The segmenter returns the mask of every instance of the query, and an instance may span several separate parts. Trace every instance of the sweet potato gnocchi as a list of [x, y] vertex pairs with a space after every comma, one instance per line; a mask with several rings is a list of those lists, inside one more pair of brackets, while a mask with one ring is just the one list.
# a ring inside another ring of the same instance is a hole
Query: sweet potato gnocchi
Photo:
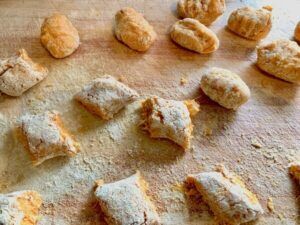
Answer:
[[300, 182], [300, 162], [294, 162], [290, 164], [289, 167], [289, 171], [292, 176]]
[[113, 77], [109, 75], [105, 75], [96, 79], [89, 84], [84, 87], [82, 91], [78, 93], [74, 98], [81, 103], [86, 109], [95, 114], [106, 120], [112, 119], [115, 114], [116, 114], [128, 104], [132, 102], [139, 97], [138, 93], [134, 90], [130, 88], [122, 83], [118, 81]]
[[80, 40], [78, 32], [67, 17], [65, 15], [57, 14], [53, 14], [53, 15], [45, 19], [42, 25], [41, 30], [41, 42], [46, 49], [50, 52], [53, 57], [58, 58], [64, 58], [72, 54], [78, 47], [80, 43]]
[[129, 47], [134, 50], [144, 52], [142, 51], [147, 51], [156, 39], [157, 35], [153, 28], [143, 16], [143, 15], [139, 13], [132, 8], [124, 8], [116, 13], [115, 18], [115, 28], [114, 28], [117, 39], [125, 44]]
[[216, 35], [208, 28], [197, 20], [189, 18], [184, 19], [176, 22], [171, 28], [170, 35], [173, 41], [183, 47], [196, 52], [204, 54], [211, 53], [215, 51], [219, 48], [219, 41]]
[[147, 130], [152, 138], [165, 138], [170, 140], [174, 142], [180, 146], [184, 149], [188, 149], [190, 146], [190, 140], [192, 136], [193, 126], [191, 120], [191, 115], [195, 115], [199, 110], [198, 104], [195, 102], [186, 102], [171, 100], [167, 100], [162, 98], [156, 97], [151, 97], [142, 102], [142, 125], [145, 130]]
[[216, 170], [218, 171], [208, 172], [204, 172], [194, 175], [189, 175], [186, 180], [187, 183], [195, 187], [196, 191], [200, 193], [205, 201], [208, 205], [220, 222], [232, 225], [236, 225], [248, 222], [255, 220], [262, 214], [263, 214], [263, 210], [256, 196], [246, 188], [244, 183], [236, 176], [232, 173], [228, 172], [224, 167], [221, 167]]
[[233, 11], [230, 15], [228, 21], [227, 25], [230, 30], [236, 34], [247, 39], [254, 40], [259, 40], [267, 36], [267, 35], [271, 29], [272, 25], [272, 16], [271, 12], [273, 7], [266, 6], [261, 9], [256, 9], [247, 6]]
[[202, 77], [201, 82], [201, 88], [208, 97], [222, 106], [229, 109], [236, 109], [243, 104], [249, 100], [250, 96], [250, 91], [248, 87], [239, 76], [228, 70], [220, 68], [212, 68], [206, 72]]
[[36, 225], [38, 221], [39, 217], [39, 210], [42, 204], [42, 200], [40, 195], [34, 191], [26, 190], [28, 191], [20, 191], [7, 194], [0, 194], [0, 224], [7, 225]]
[[299, 42], [300, 42], [300, 23], [299, 21], [295, 28], [294, 35], [295, 40]]
[[257, 66], [262, 70], [274, 76], [292, 83], [300, 84], [300, 47], [296, 42], [284, 39], [280, 39], [264, 45], [259, 46], [257, 49]]
[[17, 97], [22, 95], [26, 91], [44, 79], [48, 75], [48, 70], [44, 67], [32, 61], [25, 50], [26, 49], [19, 49], [17, 56], [12, 57], [8, 59], [0, 61], [0, 91], [8, 95]]
[[177, 9], [178, 13], [181, 18], [191, 18], [196, 19], [203, 24], [207, 26], [214, 22], [216, 19], [224, 13], [226, 9], [225, 0], [179, 0], [177, 7]]
[[97, 186], [95, 193], [95, 195], [99, 202], [102, 210], [105, 216], [106, 222], [110, 225], [130, 225], [137, 224], [158, 225], [160, 224], [158, 215], [156, 211], [155, 207], [150, 200], [146, 193], [147, 189], [147, 183], [141, 176], [139, 172], [129, 177], [112, 183], [104, 184], [102, 180], [96, 182]]
[[49, 112], [37, 115], [26, 114], [20, 118], [20, 137], [33, 162], [34, 165], [38, 165], [47, 160], [55, 157], [62, 156], [74, 156], [78, 151], [78, 144], [75, 142], [64, 128], [59, 115], [57, 112]]

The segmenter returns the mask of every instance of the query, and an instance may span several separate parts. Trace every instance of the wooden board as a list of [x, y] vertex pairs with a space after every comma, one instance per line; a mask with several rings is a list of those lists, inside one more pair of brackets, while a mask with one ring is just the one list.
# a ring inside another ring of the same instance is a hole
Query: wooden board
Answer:
[[[0, 95], [0, 190], [4, 193], [25, 189], [33, 189], [39, 191], [44, 197], [41, 220], [40, 224], [50, 225], [103, 224], [103, 220], [92, 194], [95, 179], [101, 178], [108, 182], [120, 179], [130, 175], [139, 169], [149, 183], [150, 194], [158, 208], [163, 224], [173, 225], [190, 224], [214, 224], [212, 215], [203, 203], [196, 205], [190, 200], [186, 199], [178, 187], [182, 182], [187, 174], [210, 170], [217, 164], [222, 163], [230, 169], [240, 175], [252, 191], [257, 193], [266, 213], [257, 224], [299, 224], [299, 187], [289, 176], [286, 168], [289, 162], [299, 157], [300, 145], [300, 98], [299, 87], [262, 73], [255, 65], [256, 56], [255, 48], [258, 43], [242, 39], [229, 32], [225, 27], [229, 13], [234, 9], [247, 3], [258, 7], [268, 3], [274, 6], [274, 24], [271, 32], [263, 42], [281, 38], [292, 38], [294, 27], [299, 18], [300, 0], [244, 1], [227, 1], [227, 12], [210, 27], [219, 37], [221, 44], [218, 51], [210, 55], [200, 55], [181, 48], [171, 41], [168, 34], [169, 27], [178, 19], [176, 13], [176, 1], [166, 0], [162, 1], [156, 0], [91, 0], [87, 1], [63, 0], [0, 0], [0, 58], [10, 57], [21, 47], [25, 48], [34, 59], [48, 67], [51, 73], [43, 82], [18, 98]], [[201, 104], [201, 111], [193, 120], [195, 127], [191, 150], [185, 153], [179, 148], [168, 141], [151, 139], [138, 128], [140, 102], [135, 102], [125, 109], [113, 120], [106, 122], [90, 114], [72, 100], [74, 94], [93, 79], [106, 73], [122, 78], [124, 82], [144, 95], [158, 95], [162, 97], [181, 100], [198, 97]], [[66, 125], [81, 144], [81, 153], [72, 159], [60, 158], [50, 160], [37, 167], [33, 167], [13, 131], [19, 115], [29, 112], [36, 113], [54, 109], [60, 112]], [[250, 101], [235, 112], [226, 110], [212, 102], [198, 90], [202, 72], [210, 66], [216, 66], [229, 69], [237, 73], [249, 85], [252, 95]], [[131, 6], [143, 13], [158, 33], [158, 39], [147, 53], [138, 53], [129, 49], [114, 38], [112, 30], [114, 13], [124, 6]], [[54, 12], [59, 12], [67, 15], [80, 33], [81, 41], [79, 49], [70, 57], [60, 60], [53, 59], [41, 45], [39, 39], [40, 27], [44, 18]], [[275, 212], [270, 212], [267, 208], [268, 197], [274, 200]], [[188, 79], [187, 85], [179, 85], [182, 77]], [[205, 131], [212, 130], [212, 136], [206, 136]], [[252, 145], [258, 142], [262, 148], [256, 148]]]

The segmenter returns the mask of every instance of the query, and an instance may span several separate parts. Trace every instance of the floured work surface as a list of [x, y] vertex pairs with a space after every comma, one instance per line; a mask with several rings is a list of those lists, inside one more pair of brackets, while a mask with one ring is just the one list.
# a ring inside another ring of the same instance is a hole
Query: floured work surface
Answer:
[[[0, 58], [10, 57], [20, 48], [25, 48], [34, 60], [48, 67], [49, 75], [45, 80], [18, 98], [0, 95], [0, 189], [2, 193], [26, 189], [32, 189], [41, 193], [44, 199], [41, 224], [73, 224], [104, 224], [93, 194], [94, 179], [103, 179], [106, 183], [127, 177], [139, 169], [149, 184], [150, 195], [158, 208], [163, 224], [213, 224], [212, 215], [200, 199], [185, 199], [180, 185], [187, 174], [210, 170], [216, 163], [222, 163], [232, 171], [242, 176], [248, 188], [258, 195], [266, 213], [257, 224], [299, 224], [299, 203], [296, 198], [300, 195], [299, 187], [288, 175], [287, 168], [288, 162], [299, 156], [300, 146], [300, 91], [296, 86], [267, 75], [258, 70], [254, 63], [256, 59], [255, 48], [257, 43], [243, 39], [231, 33], [225, 27], [230, 12], [246, 2], [228, 1], [226, 13], [210, 27], [220, 39], [220, 48], [212, 55], [202, 55], [185, 50], [172, 42], [168, 34], [169, 27], [177, 20], [176, 1], [113, 1], [109, 0], [71, 1], [21, 1], [1, 0], [0, 5]], [[181, 100], [199, 97], [202, 111], [193, 118], [194, 128], [191, 150], [184, 153], [179, 147], [166, 140], [152, 139], [138, 127], [140, 102], [133, 103], [109, 121], [104, 121], [88, 112], [71, 98], [85, 85], [102, 74], [110, 74], [117, 78], [121, 77], [124, 83], [144, 95], [157, 95], [164, 98]], [[14, 134], [15, 121], [21, 114], [43, 112], [47, 110], [56, 110], [60, 112], [65, 125], [81, 145], [81, 152], [71, 159], [61, 158], [49, 160], [37, 167], [33, 167], [26, 153]], [[199, 91], [199, 81], [204, 70], [211, 66], [222, 67], [238, 74], [251, 88], [251, 99], [235, 112], [224, 109], [211, 101]], [[158, 35], [158, 39], [147, 53], [137, 53], [116, 40], [112, 33], [113, 18], [118, 9], [126, 6], [130, 6], [143, 13], [145, 17], [154, 27]], [[70, 57], [60, 60], [52, 58], [39, 42], [40, 27], [44, 17], [54, 12], [60, 12], [67, 15], [78, 30], [81, 38], [81, 44], [78, 50]], [[291, 0], [282, 5], [282, 0], [247, 2], [254, 6], [260, 7], [267, 4], [273, 4], [274, 26], [264, 42], [280, 38], [291, 38], [298, 18], [297, 11], [300, 7], [300, 1]], [[269, 197], [273, 200], [275, 212], [271, 212], [266, 208]], [[183, 77], [188, 82], [182, 85], [180, 81]]]

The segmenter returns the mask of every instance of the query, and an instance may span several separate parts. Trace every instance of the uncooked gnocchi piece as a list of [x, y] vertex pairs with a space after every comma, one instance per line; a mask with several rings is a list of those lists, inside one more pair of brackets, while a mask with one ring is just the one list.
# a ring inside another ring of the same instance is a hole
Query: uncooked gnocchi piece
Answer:
[[299, 21], [295, 28], [294, 35], [296, 41], [300, 42], [300, 23]]
[[279, 78], [293, 83], [300, 84], [300, 48], [296, 42], [284, 39], [280, 39], [264, 45], [257, 47], [257, 66], [262, 70], [274, 76]]
[[174, 142], [180, 146], [184, 149], [188, 149], [190, 146], [190, 140], [192, 136], [193, 126], [191, 120], [191, 115], [195, 115], [199, 110], [198, 104], [195, 102], [187, 102], [171, 100], [167, 100], [162, 98], [156, 97], [151, 97], [142, 102], [142, 125], [145, 130], [147, 130], [152, 138], [165, 138], [170, 140]]
[[46, 49], [50, 52], [53, 57], [58, 58], [63, 58], [68, 56], [72, 54], [78, 47], [80, 43], [80, 40], [78, 32], [67, 17], [65, 15], [57, 14], [53, 14], [53, 15], [45, 19], [42, 25], [41, 30], [41, 42]]
[[300, 182], [300, 162], [293, 162], [295, 163], [291, 163], [289, 166], [289, 171], [292, 176]]
[[44, 67], [37, 63], [33, 62], [24, 49], [20, 49], [18, 52], [18, 55], [5, 60], [0, 60], [0, 91], [8, 95], [13, 96], [20, 96], [26, 91], [44, 79], [48, 75], [48, 70]]
[[20, 118], [20, 137], [33, 162], [34, 165], [38, 165], [47, 160], [55, 157], [62, 156], [74, 156], [78, 151], [78, 144], [73, 140], [69, 134], [64, 128], [62, 122], [58, 113], [53, 111], [54, 112], [45, 112], [47, 113], [36, 115], [26, 114]]
[[248, 222], [255, 220], [262, 214], [263, 214], [263, 210], [256, 196], [246, 188], [244, 183], [235, 175], [227, 171], [224, 167], [221, 167], [216, 170], [218, 171], [210, 172], [204, 172], [194, 175], [189, 175], [186, 180], [188, 184], [190, 184], [195, 187], [196, 191], [200, 193], [205, 201], [218, 219], [221, 222], [232, 225], [236, 225]]
[[179, 0], [177, 7], [177, 9], [178, 13], [181, 18], [191, 18], [196, 19], [203, 24], [207, 26], [214, 22], [218, 17], [224, 13], [226, 9], [225, 0]]
[[132, 49], [138, 51], [147, 51], [156, 39], [157, 35], [153, 28], [143, 16], [143, 15], [139, 13], [132, 8], [124, 8], [116, 13], [115, 18], [115, 34], [118, 40], [122, 42]]
[[86, 109], [95, 114], [106, 120], [112, 119], [115, 114], [116, 114], [127, 105], [132, 102], [139, 97], [138, 93], [124, 84], [118, 81], [113, 77], [109, 75], [105, 75], [96, 79], [89, 84], [84, 87], [82, 91], [78, 93], [74, 98], [81, 103]]
[[39, 217], [39, 210], [41, 206], [42, 202], [41, 196], [35, 191], [25, 190], [27, 191], [21, 191], [5, 194], [0, 194], [0, 224], [5, 225], [36, 225], [38, 221]]
[[110, 225], [131, 225], [135, 224], [140, 225], [144, 224], [151, 225], [158, 225], [160, 224], [158, 215], [156, 211], [155, 207], [150, 200], [146, 193], [147, 189], [147, 183], [141, 176], [139, 172], [129, 177], [112, 183], [104, 184], [102, 180], [96, 181], [97, 185], [95, 195], [99, 202], [101, 209], [104, 213], [106, 222]]
[[208, 28], [197, 20], [189, 18], [184, 19], [176, 22], [172, 27], [170, 33], [172, 40], [181, 46], [188, 49], [196, 52], [205, 54], [214, 52], [218, 49], [219, 45], [219, 41], [216, 35]]
[[249, 100], [250, 96], [250, 91], [248, 87], [239, 76], [232, 72], [228, 70], [220, 68], [212, 68], [206, 72], [202, 77], [201, 82], [201, 88], [208, 97], [222, 106], [229, 109], [236, 109], [243, 104]]
[[255, 9], [251, 7], [244, 7], [233, 11], [229, 17], [227, 27], [233, 32], [238, 35], [247, 39], [254, 40], [259, 40], [267, 36], [267, 35], [271, 29], [272, 25], [272, 13], [271, 15], [272, 7], [270, 6], [266, 6], [261, 9]]

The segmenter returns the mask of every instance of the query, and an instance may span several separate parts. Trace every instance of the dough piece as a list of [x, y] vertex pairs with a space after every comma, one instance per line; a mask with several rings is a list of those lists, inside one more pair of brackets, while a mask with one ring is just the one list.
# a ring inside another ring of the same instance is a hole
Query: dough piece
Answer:
[[165, 138], [170, 140], [181, 146], [184, 149], [188, 149], [190, 146], [190, 140], [192, 136], [193, 126], [191, 120], [191, 114], [194, 115], [196, 114], [195, 107], [187, 106], [183, 101], [168, 100], [157, 97], [152, 97], [145, 100], [142, 104], [142, 117], [143, 121], [142, 124], [145, 130], [147, 130], [152, 138]]
[[194, 185], [197, 191], [202, 195], [204, 200], [209, 206], [218, 219], [222, 222], [225, 222], [226, 224], [235, 225], [244, 223], [255, 220], [262, 214], [263, 214], [263, 210], [256, 196], [247, 189], [246, 188], [244, 183], [237, 177], [233, 174], [228, 172], [224, 167], [220, 167], [216, 172], [206, 172], [200, 173], [196, 175], [189, 175], [187, 178], [187, 183]]
[[83, 90], [76, 95], [75, 98], [77, 100], [91, 112], [99, 116], [103, 119], [108, 120], [114, 118], [112, 117], [128, 104], [132, 102], [139, 96], [137, 92], [122, 83], [118, 81], [113, 77], [109, 75], [105, 75], [96, 79], [91, 83], [83, 88]]
[[97, 188], [95, 192], [95, 195], [99, 202], [102, 210], [105, 215], [105, 221], [110, 225], [134, 225], [132, 224], [140, 225], [144, 224], [151, 225], [158, 225], [160, 224], [158, 215], [156, 211], [155, 207], [150, 200], [146, 193], [147, 189], [147, 185], [146, 180], [145, 182], [138, 171], [137, 173], [127, 178], [112, 183], [104, 184], [103, 185], [103, 181], [97, 181]]
[[41, 196], [37, 192], [28, 190], [26, 191], [20, 191], [7, 194], [0, 194], [0, 224], [7, 225], [36, 225], [38, 221], [39, 217], [39, 210], [42, 203]]
[[207, 26], [208, 26], [215, 21], [218, 17], [224, 13], [226, 9], [225, 0], [179, 0], [177, 7], [177, 9], [178, 13], [181, 18], [191, 18], [196, 19], [201, 23]]
[[229, 109], [236, 109], [243, 104], [249, 100], [250, 96], [250, 91], [248, 87], [239, 76], [228, 70], [220, 68], [211, 68], [208, 72], [203, 75], [201, 81], [201, 88], [208, 97], [222, 106]]
[[244, 7], [233, 11], [229, 17], [227, 26], [231, 31], [240, 36], [250, 40], [259, 40], [267, 36], [272, 26], [272, 16], [271, 12], [273, 7], [266, 6], [261, 9], [255, 9], [251, 7]]
[[300, 182], [300, 162], [293, 162], [295, 163], [291, 163], [289, 166], [289, 171], [292, 176]]
[[294, 35], [296, 41], [300, 42], [300, 23], [299, 21], [295, 28]]
[[284, 39], [280, 39], [265, 45], [263, 45], [257, 48], [257, 64], [260, 69], [274, 76], [279, 78], [293, 83], [300, 84], [300, 48], [296, 42]]
[[115, 34], [118, 40], [122, 42], [132, 49], [138, 51], [147, 51], [153, 43], [157, 36], [153, 28], [143, 16], [143, 15], [137, 12], [132, 8], [124, 8], [116, 13], [115, 18]]
[[38, 165], [47, 160], [59, 156], [74, 156], [78, 151], [78, 144], [75, 142], [64, 128], [58, 113], [53, 111], [54, 112], [48, 112], [38, 115], [25, 115], [21, 117], [20, 122], [20, 129], [21, 139], [30, 155], [34, 165]]
[[58, 14], [54, 14], [50, 17], [45, 19], [42, 25], [41, 30], [41, 42], [46, 49], [50, 52], [53, 57], [58, 58], [63, 58], [68, 56], [72, 54], [78, 47], [80, 43], [79, 35], [76, 29], [65, 15]]
[[208, 28], [197, 20], [189, 18], [187, 18], [176, 22], [172, 27], [170, 33], [172, 40], [181, 46], [188, 49], [196, 52], [205, 54], [215, 52], [219, 47], [219, 41], [216, 35]]
[[39, 64], [33, 62], [29, 57], [27, 53], [23, 48], [18, 51], [18, 55], [5, 60], [0, 60], [0, 91], [8, 95], [13, 96], [19, 96], [32, 87], [44, 79], [48, 75], [48, 70], [44, 67]]

